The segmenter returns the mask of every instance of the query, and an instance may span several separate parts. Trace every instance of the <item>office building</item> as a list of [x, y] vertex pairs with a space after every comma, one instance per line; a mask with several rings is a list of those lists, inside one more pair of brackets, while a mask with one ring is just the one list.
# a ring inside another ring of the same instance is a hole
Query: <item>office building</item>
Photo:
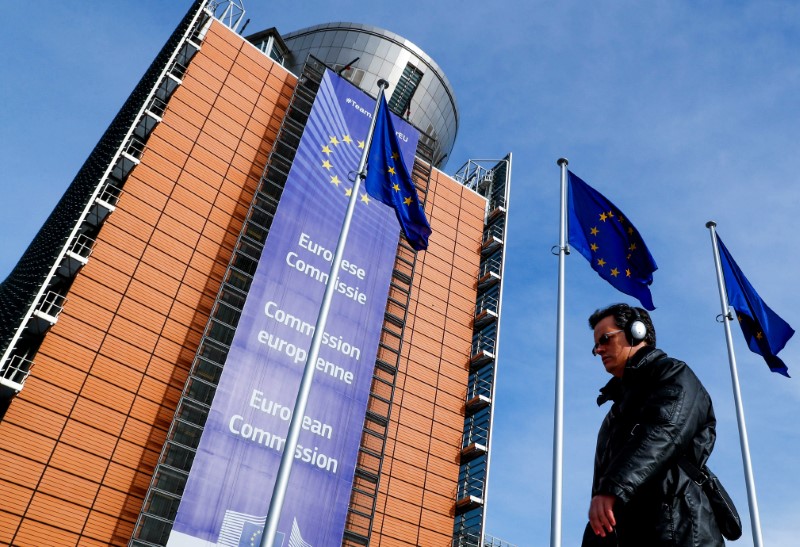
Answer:
[[[363, 299], [382, 294], [372, 352], [342, 336], [327, 336], [331, 351], [353, 355], [368, 371], [352, 454], [345, 501], [332, 508], [343, 545], [500, 545], [484, 531], [511, 156], [491, 161], [469, 160], [451, 176], [444, 173], [459, 125], [455, 94], [439, 66], [416, 46], [389, 31], [350, 23], [320, 25], [281, 36], [274, 28], [244, 38], [237, 30], [241, 15], [236, 2], [194, 2], [110, 125], [13, 271], [0, 286], [0, 465], [4, 494], [0, 498], [0, 543], [23, 546], [66, 545], [166, 545], [170, 540], [192, 472], [218, 387], [238, 363], [236, 337], [252, 324], [247, 311], [260, 278], [278, 267], [261, 256], [281, 230], [280, 211], [308, 164], [299, 159], [316, 145], [321, 164], [340, 153], [356, 154], [359, 135], [324, 135], [336, 142], [310, 141], [320, 136], [315, 108], [331, 89], [346, 89], [348, 108], [371, 112], [379, 77], [389, 80], [388, 102], [399, 123], [419, 132], [415, 157], [406, 159], [433, 231], [427, 251], [415, 252], [402, 237], [390, 212], [393, 242], [383, 286]], [[263, 517], [229, 511], [224, 534], [203, 544], [235, 545], [258, 536]], [[337, 470], [338, 459], [324, 456], [324, 440], [296, 464]], [[291, 315], [272, 298], [256, 304], [272, 322]], [[331, 179], [320, 193], [346, 188], [347, 168], [340, 173], [320, 172]], [[243, 407], [263, 406], [258, 383], [244, 395]], [[305, 349], [287, 342], [280, 347], [284, 355], [301, 356]], [[366, 284], [374, 263], [350, 271]], [[328, 363], [349, 387], [351, 370]], [[314, 319], [304, 315], [299, 336], [307, 338]], [[302, 236], [317, 229], [318, 217], [308, 217]], [[266, 345], [273, 335], [256, 326], [255, 336]], [[353, 283], [349, 294], [356, 301], [367, 287]], [[230, 418], [228, 428], [242, 434], [244, 421]], [[295, 489], [294, 496], [314, 498], [314, 490]], [[309, 238], [294, 243], [312, 253]], [[322, 438], [331, 421], [318, 421]], [[315, 247], [321, 259], [331, 244]], [[311, 525], [297, 525], [307, 538]]]

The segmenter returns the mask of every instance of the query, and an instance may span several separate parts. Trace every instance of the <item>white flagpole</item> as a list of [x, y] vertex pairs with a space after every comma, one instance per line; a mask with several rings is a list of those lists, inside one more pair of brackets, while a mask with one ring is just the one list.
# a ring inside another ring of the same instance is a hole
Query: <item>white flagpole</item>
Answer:
[[561, 547], [562, 519], [562, 485], [563, 435], [563, 409], [564, 387], [563, 375], [564, 365], [564, 291], [565, 269], [565, 255], [569, 254], [569, 249], [567, 245], [567, 171], [568, 159], [562, 158], [556, 160], [561, 169], [561, 177], [560, 220], [558, 254], [557, 331], [556, 365], [553, 462], [552, 487], [551, 522], [551, 536], [550, 547]]
[[763, 547], [760, 519], [758, 509], [747, 434], [737, 369], [730, 326], [730, 323], [733, 319], [733, 314], [729, 306], [721, 264], [714, 221], [709, 221], [705, 224], [710, 231], [720, 296], [720, 300], [727, 345], [734, 398], [736, 410], [742, 456], [748, 496], [748, 501], [754, 547]]
[[295, 403], [283, 452], [261, 540], [260, 547], [273, 547], [279, 520], [287, 488], [290, 473], [307, 404], [319, 351], [330, 307], [355, 206], [358, 199], [358, 191], [362, 180], [366, 177], [365, 168], [376, 122], [379, 107], [389, 83], [382, 79], [378, 81], [379, 91], [369, 130], [355, 180], [332, 263], [326, 287], [307, 358], [297, 398]]

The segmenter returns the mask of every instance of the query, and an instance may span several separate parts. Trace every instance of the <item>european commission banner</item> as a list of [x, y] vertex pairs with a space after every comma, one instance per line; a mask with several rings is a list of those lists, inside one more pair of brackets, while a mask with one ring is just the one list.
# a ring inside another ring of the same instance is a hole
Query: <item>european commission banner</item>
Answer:
[[[352, 190], [352, 174], [356, 171], [370, 124], [375, 101], [332, 72], [326, 72], [313, 106], [244, 307], [176, 517], [167, 546], [258, 546], [299, 386], [348, 200]], [[276, 545], [321, 547], [341, 544], [368, 397], [399, 234], [397, 218], [391, 208], [368, 197], [362, 189], [355, 211], [329, 314], [279, 525]], [[411, 168], [419, 134], [400, 118], [394, 121], [407, 166]]]

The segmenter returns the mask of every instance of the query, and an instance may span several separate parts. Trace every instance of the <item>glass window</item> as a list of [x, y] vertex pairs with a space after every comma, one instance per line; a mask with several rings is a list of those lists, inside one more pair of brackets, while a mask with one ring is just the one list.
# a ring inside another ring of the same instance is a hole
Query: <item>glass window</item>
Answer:
[[391, 98], [388, 104], [390, 110], [401, 116], [407, 116], [411, 100], [423, 76], [423, 72], [409, 63], [406, 66], [395, 88]]

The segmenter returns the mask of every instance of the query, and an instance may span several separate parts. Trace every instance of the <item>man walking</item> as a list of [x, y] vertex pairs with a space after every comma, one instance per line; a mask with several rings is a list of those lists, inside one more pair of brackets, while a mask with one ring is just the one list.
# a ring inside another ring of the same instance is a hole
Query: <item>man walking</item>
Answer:
[[702, 487], [693, 481], [678, 463], [683, 459], [700, 468], [705, 464], [714, 446], [716, 422], [710, 397], [696, 376], [687, 365], [656, 348], [656, 333], [647, 311], [624, 304], [616, 304], [592, 313], [588, 322], [594, 333], [593, 355], [601, 356], [603, 365], [612, 378], [600, 391], [598, 405], [613, 401], [598, 434], [589, 517], [583, 540], [583, 547], [610, 545], [622, 547], [723, 547], [724, 542]]

